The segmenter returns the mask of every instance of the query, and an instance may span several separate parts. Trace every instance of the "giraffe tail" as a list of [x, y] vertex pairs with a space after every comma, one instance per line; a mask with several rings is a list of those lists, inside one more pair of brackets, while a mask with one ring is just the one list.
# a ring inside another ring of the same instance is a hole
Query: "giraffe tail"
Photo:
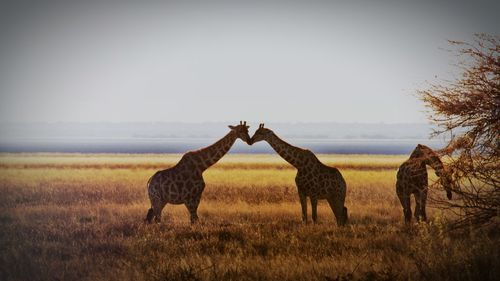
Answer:
[[346, 224], [348, 219], [348, 210], [344, 205], [343, 210], [343, 218], [344, 224]]
[[149, 189], [149, 186], [153, 178], [156, 174], [156, 173], [150, 177], [147, 182], [147, 186], [146, 184], [147, 189]]
[[[154, 211], [152, 207], [148, 210], [146, 217], [144, 221], [150, 223], [151, 223], [152, 220], [154, 216]], [[152, 179], [156, 173], [148, 179], [147, 186], [148, 192], [149, 194], [149, 186]]]
[[154, 213], [153, 208], [150, 208], [147, 213], [147, 215], [145, 219], [145, 222], [150, 223], [151, 223], [152, 220], [154, 216]]

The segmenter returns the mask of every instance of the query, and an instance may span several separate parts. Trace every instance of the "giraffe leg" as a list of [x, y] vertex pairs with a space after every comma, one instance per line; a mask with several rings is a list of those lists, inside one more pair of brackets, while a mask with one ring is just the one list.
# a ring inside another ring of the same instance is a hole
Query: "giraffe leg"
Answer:
[[190, 219], [192, 224], [196, 223], [198, 220], [197, 210], [200, 202], [200, 198], [199, 198], [188, 201], [186, 204], [185, 204], [190, 214]]
[[426, 216], [425, 207], [426, 203], [427, 193], [426, 191], [420, 191], [416, 193], [415, 192], [415, 197], [416, 205], [414, 213], [414, 215], [417, 221], [425, 221], [427, 220]]
[[421, 196], [419, 192], [418, 192], [414, 194], [415, 200], [416, 206], [415, 204], [414, 216], [418, 223], [422, 219], [421, 214]]
[[421, 197], [421, 215], [423, 220], [426, 221], [427, 221], [426, 210], [425, 211], [426, 207], [427, 193], [427, 188], [426, 190], [422, 192]]
[[335, 198], [328, 198], [327, 200], [334, 214], [338, 226], [342, 226], [345, 225], [345, 219], [347, 214], [347, 210], [345, 207], [345, 210], [343, 204], [340, 200], [336, 200]]
[[348, 220], [348, 210], [344, 205], [343, 210], [343, 216], [344, 224], [346, 224]]
[[310, 200], [311, 200], [312, 213], [312, 217], [313, 223], [317, 223], [317, 207], [318, 199], [316, 198], [312, 198], [311, 196]]
[[405, 219], [405, 223], [407, 224], [411, 223], [411, 218], [412, 216], [411, 211], [411, 207], [410, 194], [405, 194], [407, 193], [403, 192], [403, 189], [398, 186], [396, 192], [401, 204], [403, 208], [404, 217]]
[[166, 204], [167, 203], [162, 201], [161, 196], [157, 196], [156, 194], [152, 193], [150, 193], [151, 208], [148, 211], [144, 222], [151, 223], [154, 218], [155, 222], [160, 222], [161, 220], [161, 214], [163, 209]]
[[150, 223], [153, 218], [155, 219], [153, 220], [157, 223], [161, 222], [161, 215], [162, 211], [166, 204], [167, 203], [157, 202], [155, 205], [154, 203], [152, 207], [148, 212], [146, 220]]
[[299, 196], [302, 212], [302, 221], [307, 224], [307, 197], [303, 194], [299, 194]]

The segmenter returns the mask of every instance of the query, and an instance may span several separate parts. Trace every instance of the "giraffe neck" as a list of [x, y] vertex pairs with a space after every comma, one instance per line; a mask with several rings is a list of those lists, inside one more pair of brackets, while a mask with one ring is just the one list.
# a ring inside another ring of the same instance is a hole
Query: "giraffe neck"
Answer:
[[302, 157], [307, 151], [298, 147], [292, 145], [279, 138], [274, 132], [271, 137], [266, 140], [277, 153], [285, 160], [296, 168], [298, 169], [303, 166], [306, 159], [306, 157]]
[[234, 132], [230, 132], [222, 138], [210, 146], [206, 147], [194, 152], [200, 160], [196, 164], [198, 168], [202, 171], [206, 170], [208, 168], [213, 165], [221, 159], [230, 149], [236, 140], [238, 138]]
[[410, 156], [409, 160], [410, 160], [417, 165], [424, 167], [427, 165], [433, 168], [438, 176], [441, 177], [441, 176], [444, 171], [444, 167], [442, 162], [440, 159], [439, 155], [435, 153], [432, 149], [428, 148], [426, 149], [414, 150]]
[[444, 167], [442, 161], [436, 156], [437, 157], [428, 158], [428, 160], [426, 164], [430, 166], [435, 170], [436, 174], [440, 177], [442, 176], [444, 171]]

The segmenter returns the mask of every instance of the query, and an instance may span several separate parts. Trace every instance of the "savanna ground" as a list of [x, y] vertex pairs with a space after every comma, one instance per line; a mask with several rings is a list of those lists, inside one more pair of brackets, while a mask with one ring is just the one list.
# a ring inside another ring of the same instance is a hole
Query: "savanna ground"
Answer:
[[[146, 189], [147, 179], [157, 170], [169, 167], [177, 162], [181, 155], [73, 154], [0, 154], [0, 280], [354, 280], [498, 280], [500, 256], [498, 234], [481, 231], [447, 232], [446, 224], [451, 215], [429, 207], [430, 223], [404, 227], [401, 206], [395, 194], [395, 180], [397, 168], [408, 156], [322, 155], [318, 157], [326, 164], [338, 167], [346, 180], [348, 188], [346, 204], [349, 210], [349, 225], [342, 228], [337, 227], [333, 215], [326, 202], [320, 202], [318, 209], [319, 224], [302, 224], [297, 192], [294, 181], [295, 170], [276, 155], [228, 155], [205, 173], [206, 188], [199, 209], [200, 223], [191, 226], [185, 206], [166, 205], [161, 224], [146, 225], [142, 223], [149, 205]], [[443, 196], [444, 191], [430, 190], [434, 196]], [[435, 173], [430, 172], [432, 181]]]

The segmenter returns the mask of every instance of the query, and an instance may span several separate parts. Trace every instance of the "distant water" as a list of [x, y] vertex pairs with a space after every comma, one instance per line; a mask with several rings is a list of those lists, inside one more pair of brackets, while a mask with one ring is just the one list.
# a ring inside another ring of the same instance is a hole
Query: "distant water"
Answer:
[[[212, 144], [217, 139], [213, 139], [145, 138], [90, 138], [86, 139], [56, 138], [12, 138], [10, 139], [0, 139], [0, 152], [56, 152], [101, 153], [183, 153], [190, 150], [195, 150]], [[287, 139], [290, 144], [309, 149], [316, 153], [357, 154], [409, 154], [418, 143], [427, 145], [433, 148], [442, 148], [445, 143], [441, 140], [403, 139], [358, 139], [354, 140], [344, 139]], [[238, 140], [229, 153], [274, 153], [272, 149], [265, 141], [249, 146]]]

